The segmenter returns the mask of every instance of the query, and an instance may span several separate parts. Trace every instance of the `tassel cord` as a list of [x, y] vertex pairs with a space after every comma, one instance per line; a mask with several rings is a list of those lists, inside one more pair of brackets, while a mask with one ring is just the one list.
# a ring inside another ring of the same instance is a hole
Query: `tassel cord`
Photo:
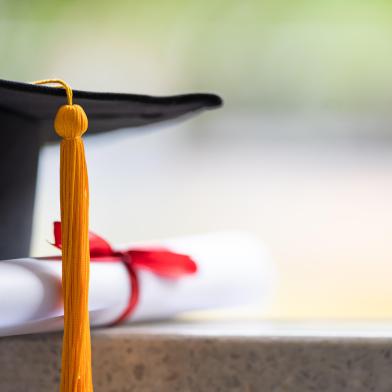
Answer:
[[87, 130], [88, 124], [87, 116], [80, 106], [73, 104], [72, 90], [64, 81], [57, 79], [48, 79], [34, 83], [39, 84], [58, 84], [66, 90], [68, 104], [60, 107], [55, 118], [55, 129], [58, 135], [62, 137], [60, 152], [60, 197], [62, 232], [62, 284], [64, 307], [64, 328], [62, 358], [61, 383], [60, 392], [92, 392], [91, 348], [88, 306], [89, 272], [90, 258], [88, 234], [88, 221], [89, 199], [88, 178], [84, 147], [81, 136]]

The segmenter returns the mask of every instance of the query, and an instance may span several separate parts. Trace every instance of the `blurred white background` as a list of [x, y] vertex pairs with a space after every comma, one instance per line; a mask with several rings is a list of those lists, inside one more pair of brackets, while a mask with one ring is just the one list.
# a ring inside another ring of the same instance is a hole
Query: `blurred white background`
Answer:
[[[245, 1], [137, 2], [113, 1], [106, 3], [68, 1], [11, 2], [2, 0], [0, 18], [1, 78], [26, 81], [55, 76], [67, 80], [74, 88], [103, 91], [117, 91], [163, 95], [210, 90], [223, 96], [226, 107], [186, 122], [147, 130], [143, 133], [124, 130], [86, 140], [91, 190], [91, 228], [114, 243], [168, 237], [226, 229], [240, 229], [254, 232], [270, 249], [278, 270], [278, 288], [271, 308], [257, 311], [258, 316], [274, 318], [384, 319], [392, 317], [392, 240], [392, 132], [392, 23], [392, 3], [385, 1]], [[34, 227], [33, 256], [54, 253], [45, 240], [51, 240], [51, 222], [58, 218], [58, 146], [47, 146], [41, 152]]]

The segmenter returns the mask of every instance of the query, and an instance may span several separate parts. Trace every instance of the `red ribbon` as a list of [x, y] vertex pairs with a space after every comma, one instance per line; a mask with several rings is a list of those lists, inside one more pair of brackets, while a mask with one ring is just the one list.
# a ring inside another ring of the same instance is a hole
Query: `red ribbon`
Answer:
[[[128, 271], [131, 285], [131, 294], [126, 308], [120, 316], [113, 323], [113, 325], [120, 323], [130, 316], [139, 302], [139, 294], [140, 294], [137, 270], [148, 270], [158, 276], [163, 278], [172, 279], [178, 279], [197, 272], [197, 264], [188, 256], [183, 254], [175, 253], [163, 248], [133, 248], [121, 251], [113, 249], [107, 241], [101, 237], [89, 231], [90, 256], [92, 262], [122, 262]], [[55, 241], [54, 246], [61, 250], [61, 222], [54, 222], [54, 237]]]

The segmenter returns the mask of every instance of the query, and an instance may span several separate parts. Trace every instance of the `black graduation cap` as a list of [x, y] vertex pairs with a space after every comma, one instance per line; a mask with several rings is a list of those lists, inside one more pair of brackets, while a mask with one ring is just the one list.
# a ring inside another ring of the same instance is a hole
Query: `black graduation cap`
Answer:
[[[0, 259], [22, 257], [27, 256], [29, 251], [39, 150], [44, 143], [59, 140], [53, 129], [53, 118], [59, 107], [64, 104], [65, 91], [58, 88], [4, 80], [0, 80], [0, 129], [1, 133], [0, 152]], [[223, 104], [221, 98], [213, 94], [190, 94], [161, 97], [129, 94], [92, 92], [73, 90], [74, 101], [83, 107], [89, 119], [88, 135], [116, 130], [122, 128], [134, 128], [169, 120], [182, 119], [205, 110], [217, 108]]]

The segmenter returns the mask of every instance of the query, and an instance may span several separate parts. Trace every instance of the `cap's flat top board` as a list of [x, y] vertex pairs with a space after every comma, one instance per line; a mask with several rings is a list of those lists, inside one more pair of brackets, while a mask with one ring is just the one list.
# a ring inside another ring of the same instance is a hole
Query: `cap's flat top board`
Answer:
[[[155, 96], [113, 93], [92, 92], [73, 90], [74, 103], [82, 106], [86, 112], [89, 119], [89, 133], [104, 132], [121, 128], [142, 126], [179, 117], [204, 110], [216, 108], [222, 105], [222, 100], [218, 95], [202, 93], [156, 97]], [[2, 113], [13, 114], [18, 117], [39, 121], [48, 140], [53, 139], [53, 120], [58, 108], [66, 103], [65, 89], [4, 80], [0, 79], [0, 124]]]

